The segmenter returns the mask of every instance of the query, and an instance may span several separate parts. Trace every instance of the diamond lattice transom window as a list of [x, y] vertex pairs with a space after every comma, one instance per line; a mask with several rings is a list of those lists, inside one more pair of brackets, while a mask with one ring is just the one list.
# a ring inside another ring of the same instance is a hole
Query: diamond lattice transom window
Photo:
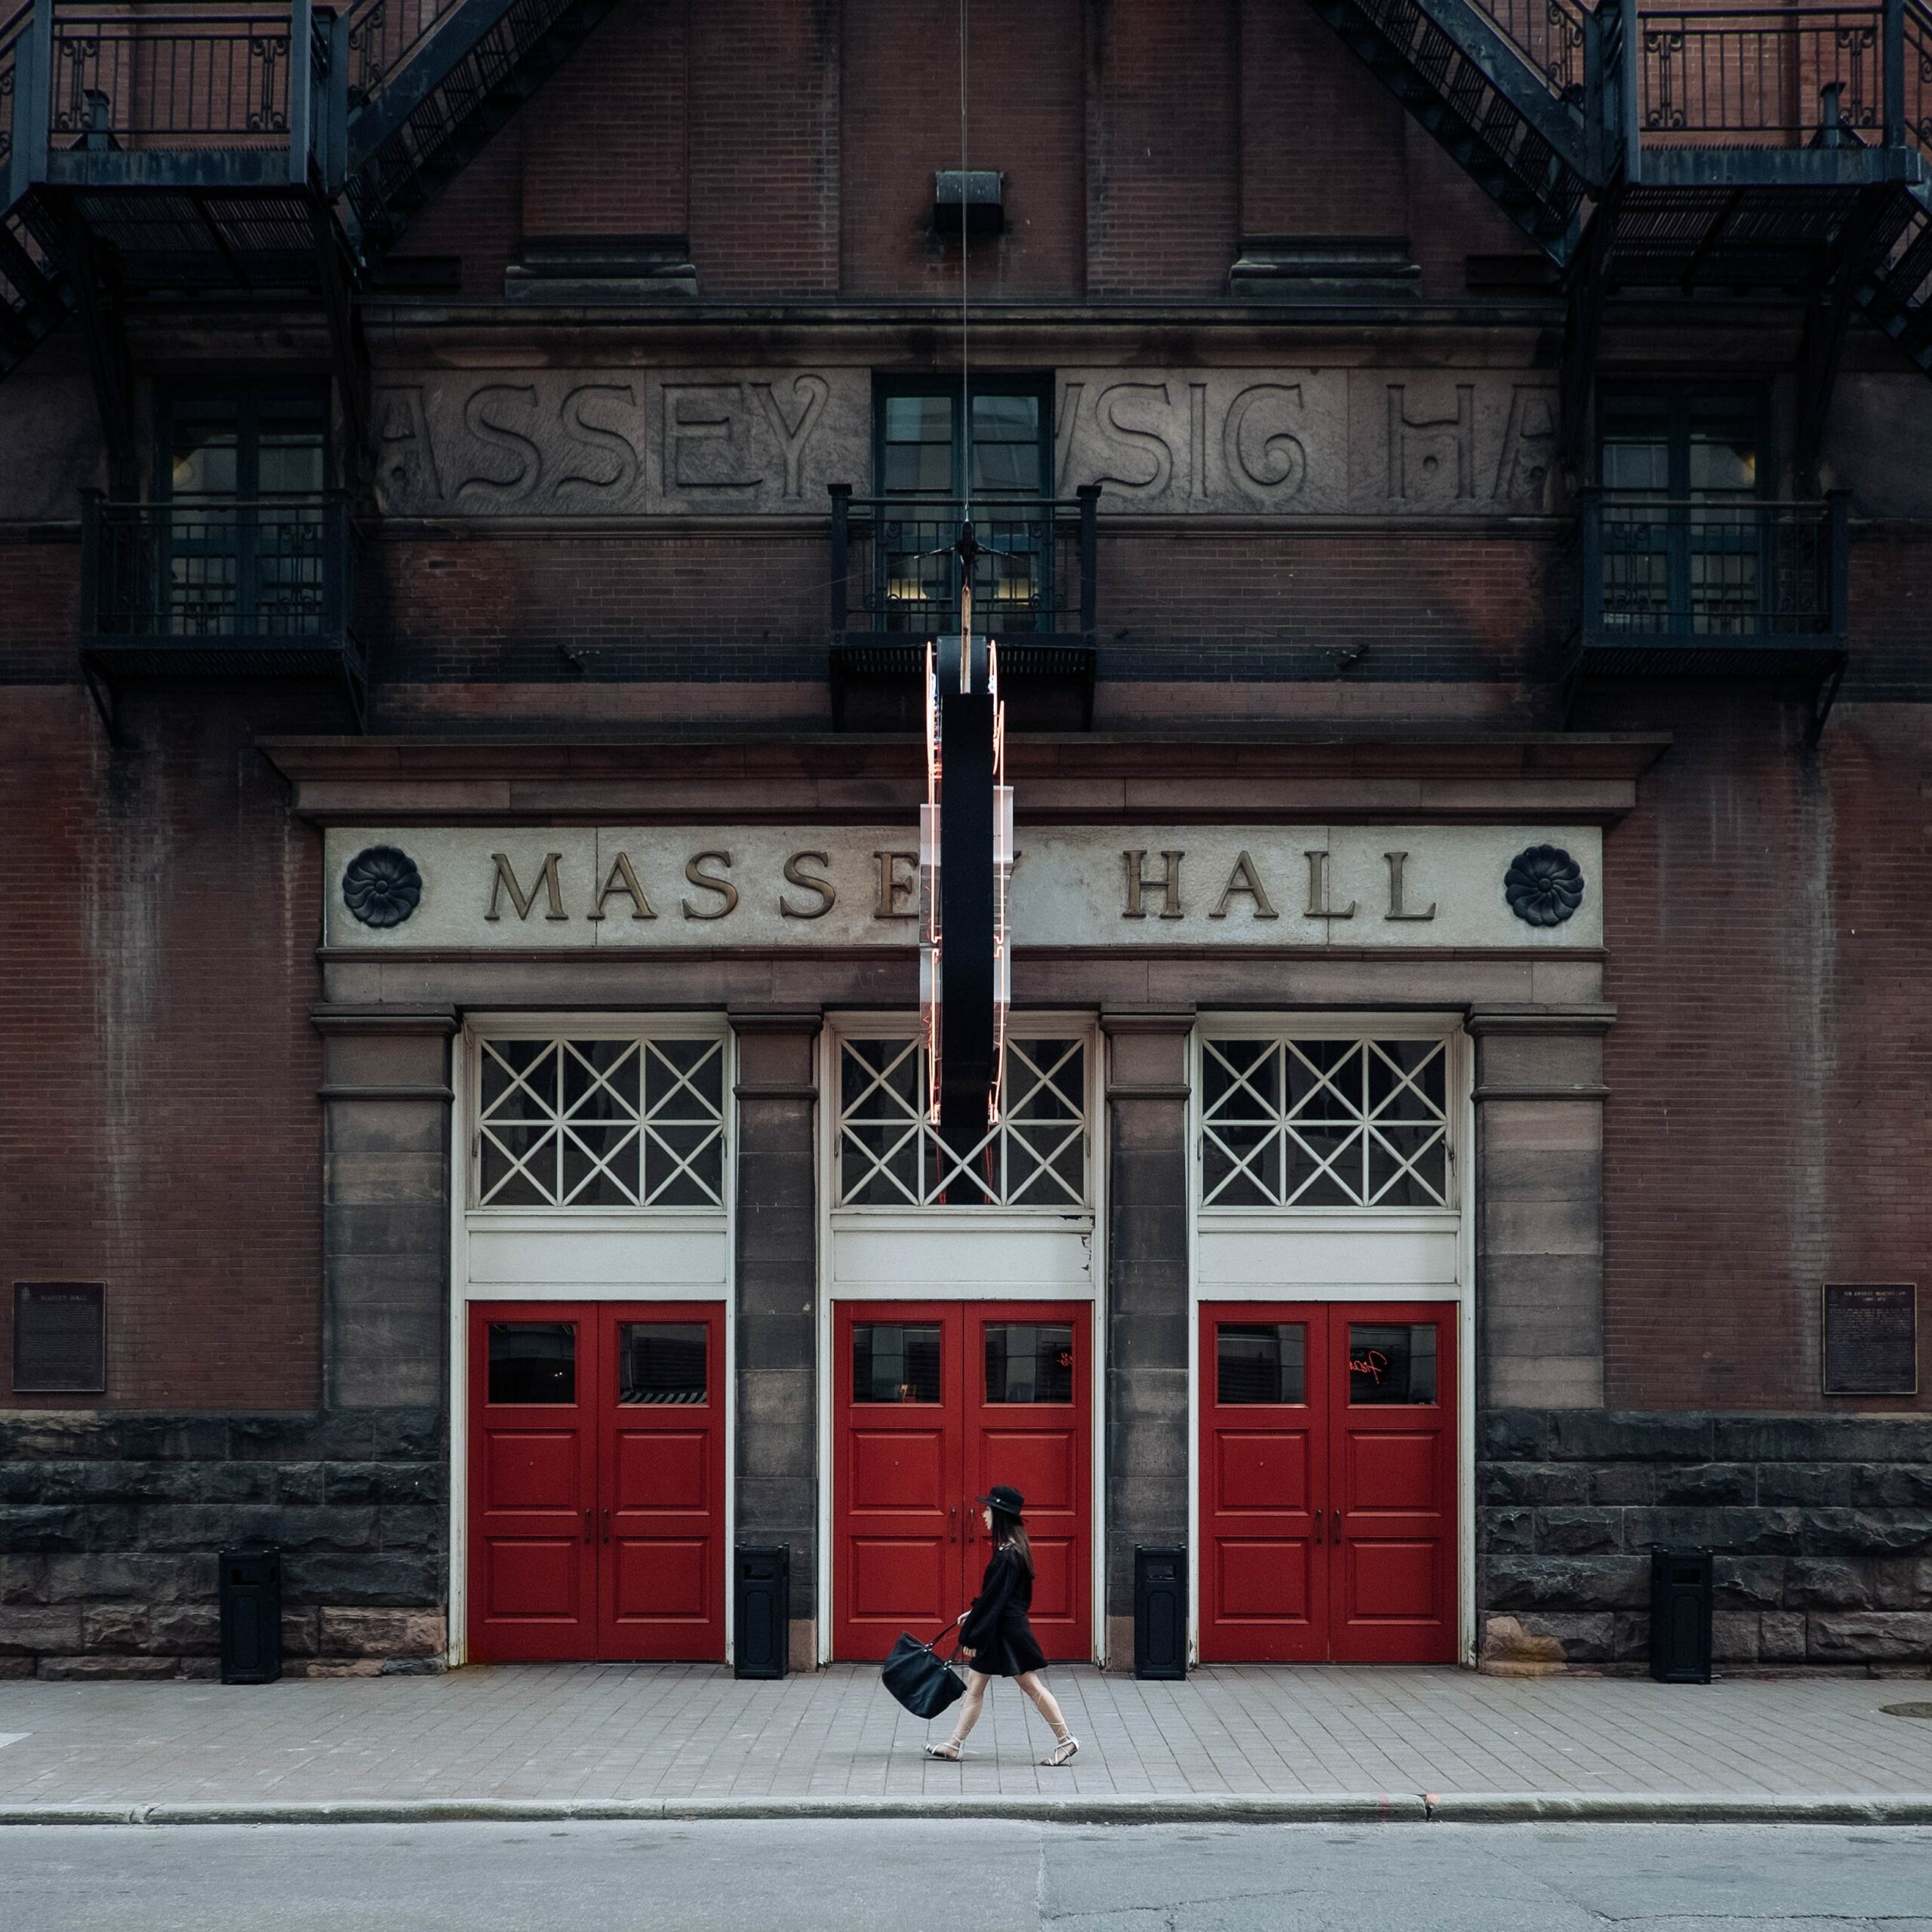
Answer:
[[1223, 1208], [1445, 1208], [1451, 1205], [1447, 1114], [1447, 1044], [1441, 1040], [1203, 1038], [1201, 1054], [1202, 1205]]
[[717, 1038], [486, 1039], [481, 1043], [477, 1204], [488, 1208], [721, 1208], [723, 1200], [724, 1043]]
[[982, 1141], [962, 1160], [946, 1149], [922, 1113], [927, 1085], [924, 1043], [915, 1038], [847, 1038], [840, 1043], [838, 1201], [841, 1206], [977, 1205], [1080, 1208], [1088, 1203], [1084, 1041], [1077, 1038], [1008, 1038], [1001, 1117]]

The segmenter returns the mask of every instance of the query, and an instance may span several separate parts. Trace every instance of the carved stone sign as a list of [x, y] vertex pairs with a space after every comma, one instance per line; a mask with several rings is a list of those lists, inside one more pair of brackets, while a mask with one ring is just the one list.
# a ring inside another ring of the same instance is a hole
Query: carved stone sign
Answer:
[[[463, 949], [917, 947], [917, 837], [912, 827], [695, 825], [638, 828], [334, 828], [327, 835], [326, 942], [332, 947], [361, 951]], [[1576, 826], [1021, 826], [1011, 894], [1016, 947], [1524, 948], [1573, 950], [1602, 944], [1601, 833]], [[1527, 925], [1510, 909], [1504, 880], [1525, 847], [1560, 843], [1582, 874], [1582, 897], [1573, 915], [1552, 927]], [[377, 869], [400, 874], [400, 860], [420, 884], [418, 901], [391, 924], [369, 922], [368, 880]]]
[[[1054, 416], [1054, 487], [1063, 496], [1097, 483], [1109, 513], [1451, 515], [1540, 513], [1552, 508], [1555, 389], [1530, 371], [1079, 368], [1059, 372]], [[872, 374], [868, 369], [617, 369], [390, 375], [377, 390], [373, 414], [373, 471], [384, 511], [398, 515], [824, 515], [830, 482], [872, 486]]]

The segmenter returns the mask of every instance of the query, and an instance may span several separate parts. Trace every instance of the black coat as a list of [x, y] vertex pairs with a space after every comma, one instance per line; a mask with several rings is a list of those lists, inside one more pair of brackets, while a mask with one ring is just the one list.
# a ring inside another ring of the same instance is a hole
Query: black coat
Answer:
[[1016, 1676], [1041, 1669], [1047, 1661], [1027, 1620], [1034, 1586], [1032, 1572], [1009, 1550], [1002, 1546], [986, 1567], [980, 1592], [960, 1630], [959, 1641], [974, 1651], [971, 1667], [988, 1674]]

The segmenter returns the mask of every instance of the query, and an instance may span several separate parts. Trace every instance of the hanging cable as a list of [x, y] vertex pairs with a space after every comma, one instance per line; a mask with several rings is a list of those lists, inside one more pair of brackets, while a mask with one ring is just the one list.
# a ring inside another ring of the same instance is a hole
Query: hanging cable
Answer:
[[958, 13], [959, 119], [960, 122], [961, 315], [961, 389], [964, 469], [963, 487], [964, 519], [971, 521], [973, 479], [973, 446], [970, 383], [968, 229], [969, 0], [958, 0]]

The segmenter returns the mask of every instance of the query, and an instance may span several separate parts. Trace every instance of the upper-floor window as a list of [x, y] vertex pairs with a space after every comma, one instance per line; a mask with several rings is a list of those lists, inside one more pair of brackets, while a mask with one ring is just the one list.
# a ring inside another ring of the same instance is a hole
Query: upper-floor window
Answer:
[[875, 396], [877, 504], [873, 605], [884, 629], [930, 636], [957, 625], [958, 566], [952, 549], [970, 493], [980, 555], [973, 574], [977, 631], [993, 635], [1052, 629], [1054, 515], [1051, 505], [1050, 391], [1044, 383], [973, 389], [964, 400], [957, 381], [881, 382]]
[[330, 537], [337, 511], [326, 499], [330, 474], [325, 398], [318, 391], [249, 389], [245, 386], [214, 391], [180, 390], [164, 395], [160, 405], [153, 495], [158, 505], [158, 574], [169, 634], [183, 637], [304, 635], [325, 620], [331, 588]]
[[474, 1204], [485, 1208], [720, 1208], [724, 1204], [725, 1041], [717, 1037], [485, 1037], [477, 1042], [477, 1128]]
[[1762, 500], [1775, 492], [1763, 395], [1756, 390], [1672, 389], [1607, 392], [1599, 405], [1599, 480], [1602, 486], [1603, 605], [1607, 629], [1721, 635], [1755, 631], [1764, 620], [1766, 597], [1789, 596], [1783, 580], [1804, 574], [1805, 557], [1789, 553], [1793, 534], [1767, 518]]
[[964, 405], [958, 381], [881, 382], [876, 398], [877, 472], [880, 495], [959, 499], [966, 494], [969, 449], [972, 495], [1037, 497], [1049, 489], [1048, 397], [1044, 384], [980, 387], [969, 384], [970, 410]]
[[1204, 1035], [1199, 1060], [1201, 1201], [1204, 1208], [1451, 1208], [1448, 1041], [1440, 1038], [1258, 1037]]
[[927, 1078], [924, 1044], [915, 1037], [845, 1037], [838, 1041], [836, 1203], [842, 1207], [992, 1206], [1080, 1209], [1089, 1204], [1086, 1041], [1077, 1034], [1008, 1039], [1000, 1117], [977, 1145], [966, 1151], [949, 1147], [926, 1116]]
[[1674, 388], [1646, 391], [1611, 390], [1600, 402], [1600, 481], [1606, 490], [1668, 500], [1734, 502], [1770, 494], [1774, 468], [1768, 460], [1762, 392], [1749, 389], [1708, 390]]

